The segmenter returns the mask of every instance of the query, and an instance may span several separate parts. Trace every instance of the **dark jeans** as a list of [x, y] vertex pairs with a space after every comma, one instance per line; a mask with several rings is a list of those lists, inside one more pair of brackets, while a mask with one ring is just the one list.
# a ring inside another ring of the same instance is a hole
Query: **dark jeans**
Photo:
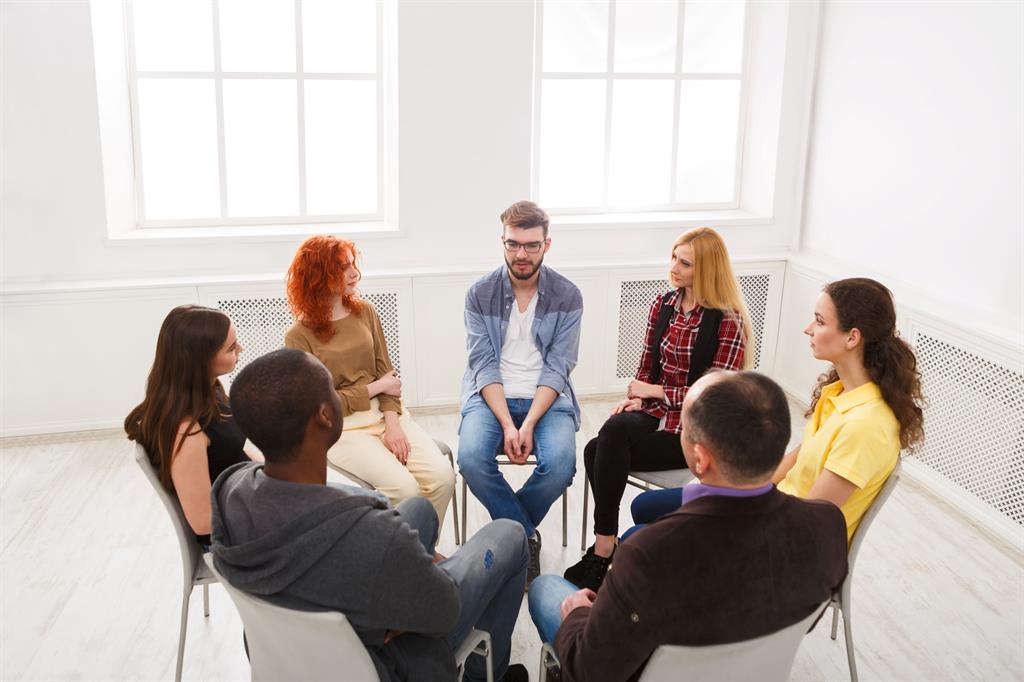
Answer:
[[625, 541], [629, 536], [665, 515], [674, 511], [682, 505], [682, 488], [671, 488], [669, 489], [653, 490], [645, 492], [636, 497], [631, 506], [631, 514], [635, 525], [629, 529], [621, 536], [620, 541]]
[[609, 418], [601, 428], [597, 437], [591, 440], [584, 449], [584, 459], [587, 475], [594, 494], [594, 533], [602, 535], [617, 535], [619, 506], [630, 471], [659, 471], [686, 467], [678, 434], [658, 430], [659, 419], [640, 411], [620, 413]]

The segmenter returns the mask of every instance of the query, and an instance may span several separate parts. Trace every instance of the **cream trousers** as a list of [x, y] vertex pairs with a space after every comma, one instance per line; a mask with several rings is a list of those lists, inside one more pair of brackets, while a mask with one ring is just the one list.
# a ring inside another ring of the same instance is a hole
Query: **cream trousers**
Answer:
[[455, 475], [451, 464], [438, 448], [431, 437], [410, 418], [405, 410], [398, 420], [410, 444], [410, 453], [406, 464], [402, 465], [383, 443], [385, 423], [378, 401], [374, 397], [369, 410], [356, 412], [344, 418], [343, 431], [339, 440], [327, 453], [331, 463], [374, 486], [378, 491], [387, 496], [393, 507], [405, 499], [420, 495], [427, 499], [436, 511], [440, 523], [442, 524], [455, 487]]

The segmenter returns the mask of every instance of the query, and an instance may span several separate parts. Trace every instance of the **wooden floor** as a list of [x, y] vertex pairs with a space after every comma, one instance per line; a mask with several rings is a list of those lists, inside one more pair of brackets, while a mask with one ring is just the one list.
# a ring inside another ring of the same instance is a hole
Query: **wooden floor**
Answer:
[[[173, 678], [180, 603], [181, 571], [178, 549], [166, 513], [133, 462], [131, 446], [119, 433], [97, 433], [12, 439], [0, 442], [0, 544], [2, 647], [0, 654], [0, 680], [144, 680]], [[856, 648], [862, 680], [1024, 680], [1024, 558], [1019, 550], [998, 542], [906, 476], [867, 537], [857, 567], [853, 593]], [[185, 679], [244, 680], [249, 678], [238, 615], [220, 587], [211, 587], [211, 617], [203, 619], [201, 590], [193, 594], [184, 669]], [[842, 680], [848, 677], [843, 640], [830, 641], [827, 627], [821, 625], [804, 640], [793, 671], [793, 680]], [[542, 526], [544, 572], [559, 572], [579, 558], [582, 475], [578, 475], [570, 491], [568, 548], [561, 548], [561, 513], [557, 502]], [[524, 604], [514, 637], [512, 659], [536, 673], [540, 645]], [[456, 447], [456, 412], [414, 412], [418, 421], [432, 434]], [[578, 436], [578, 452], [607, 416], [610, 401], [584, 402], [584, 425]], [[470, 499], [469, 533], [488, 520], [481, 506]], [[455, 551], [450, 516], [438, 549], [447, 555]], [[628, 526], [628, 502], [637, 492], [628, 487], [621, 527]], [[507, 467], [510, 480], [524, 480], [529, 471]]]

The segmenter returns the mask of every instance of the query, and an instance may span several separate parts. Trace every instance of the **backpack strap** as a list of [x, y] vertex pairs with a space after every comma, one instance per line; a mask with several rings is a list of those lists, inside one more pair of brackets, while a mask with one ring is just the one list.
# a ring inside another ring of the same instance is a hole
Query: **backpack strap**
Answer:
[[723, 313], [720, 309], [704, 308], [701, 321], [691, 354], [689, 370], [687, 374], [686, 386], [692, 386], [712, 365], [719, 343], [719, 331], [723, 318]]
[[675, 290], [665, 293], [662, 297], [662, 302], [657, 321], [650, 351], [652, 361], [650, 376], [650, 384], [659, 384], [661, 375], [660, 350], [661, 342], [674, 312], [676, 308], [668, 301], [675, 292]]

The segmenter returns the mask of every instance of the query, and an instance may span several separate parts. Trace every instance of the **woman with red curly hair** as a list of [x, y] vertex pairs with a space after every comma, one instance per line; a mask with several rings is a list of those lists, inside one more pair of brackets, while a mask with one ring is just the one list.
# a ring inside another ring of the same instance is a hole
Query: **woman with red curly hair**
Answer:
[[453, 470], [432, 439], [401, 408], [401, 381], [395, 374], [378, 314], [370, 303], [360, 298], [356, 288], [362, 275], [356, 264], [357, 249], [353, 243], [327, 234], [308, 238], [299, 248], [287, 273], [287, 296], [296, 321], [285, 335], [285, 345], [314, 354], [329, 370], [342, 404], [344, 420], [343, 435], [327, 455], [332, 463], [367, 482], [389, 498], [393, 506], [417, 494], [427, 498], [442, 522], [455, 485]]

